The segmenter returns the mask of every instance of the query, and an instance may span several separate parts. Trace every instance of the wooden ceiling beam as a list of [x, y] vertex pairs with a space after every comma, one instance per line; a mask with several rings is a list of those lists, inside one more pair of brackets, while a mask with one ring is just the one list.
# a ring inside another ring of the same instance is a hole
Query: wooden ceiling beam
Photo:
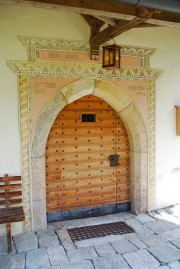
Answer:
[[[84, 14], [82, 14], [82, 16], [86, 21], [90, 27], [90, 43], [91, 45], [91, 40], [97, 35], [99, 34], [101, 26], [102, 27], [104, 23], [104, 22], [92, 16]], [[98, 50], [97, 52], [93, 52], [92, 50], [92, 46], [90, 45], [91, 54], [91, 58], [93, 58], [93, 55], [97, 53], [99, 56], [99, 47], [98, 45]]]
[[110, 18], [102, 16], [94, 16], [97, 18], [105, 23], [106, 23], [111, 26], [115, 26], [118, 25], [118, 20], [113, 18]]
[[105, 43], [119, 35], [133, 28], [138, 26], [145, 21], [144, 20], [144, 19], [137, 17], [130, 21], [124, 21], [119, 24], [121, 25], [114, 26], [110, 26], [103, 30], [91, 39], [91, 43], [93, 44], [93, 43], [100, 46], [101, 45]]
[[[31, 5], [31, 6], [48, 8], [58, 9], [68, 11], [76, 12], [89, 15], [94, 16], [106, 17], [116, 19], [132, 20], [134, 17], [139, 16], [140, 7], [128, 5], [123, 3], [120, 3], [114, 0], [95, 0], [97, 1], [81, 0], [0, 0], [0, 3], [12, 4], [16, 4]], [[180, 26], [180, 14], [166, 11], [162, 11], [156, 10], [151, 18], [148, 19], [147, 23], [152, 24], [168, 26]]]
[[97, 59], [99, 55], [99, 46], [105, 43], [119, 35], [129, 30], [138, 26], [145, 21], [145, 19], [137, 17], [136, 17], [131, 21], [119, 21], [119, 25], [115, 26], [110, 26], [106, 28], [91, 38], [90, 42], [91, 54], [91, 58], [93, 59]]
[[101, 28], [104, 24], [105, 22], [101, 20], [98, 19], [98, 18], [85, 14], [81, 14], [82, 16], [86, 21], [90, 27], [94, 27]]
[[66, 11], [75, 12], [83, 14], [85, 14], [93, 16], [103, 16], [112, 18], [123, 19], [131, 20], [133, 17], [137, 15], [137, 11], [135, 7], [122, 4], [119, 3], [115, 1], [105, 0], [95, 0], [97, 1], [81, 0], [0, 0], [0, 3], [11, 4], [15, 4], [15, 5], [19, 4], [33, 6], [38, 7], [49, 8], [58, 9]]

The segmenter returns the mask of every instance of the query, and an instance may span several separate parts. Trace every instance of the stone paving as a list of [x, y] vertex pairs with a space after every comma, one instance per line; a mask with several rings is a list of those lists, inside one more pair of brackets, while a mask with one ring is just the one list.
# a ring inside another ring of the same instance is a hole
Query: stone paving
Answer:
[[[7, 254], [7, 244], [6, 237], [0, 237], [0, 269], [155, 269], [180, 269], [180, 205], [177, 205], [136, 216], [129, 212], [123, 213], [119, 213], [105, 216], [86, 219], [56, 222], [48, 225], [48, 230], [41, 230], [35, 233], [34, 232], [17, 235], [13, 237], [13, 249], [12, 254]], [[72, 228], [114, 222], [123, 221], [133, 228], [135, 232], [122, 235], [111, 235], [100, 238], [96, 238], [78, 241], [74, 244], [68, 234], [67, 229]]]

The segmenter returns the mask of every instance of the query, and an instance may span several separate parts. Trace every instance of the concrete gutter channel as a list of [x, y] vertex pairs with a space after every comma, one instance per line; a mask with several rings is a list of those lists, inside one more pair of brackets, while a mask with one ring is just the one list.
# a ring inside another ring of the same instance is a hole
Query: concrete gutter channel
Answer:
[[[26, 233], [20, 234], [13, 237], [13, 254], [7, 254], [7, 246], [6, 237], [0, 237], [0, 269], [155, 269], [180, 269], [180, 204], [166, 208], [153, 211], [146, 214], [135, 215], [129, 212], [115, 214], [98, 217], [65, 221], [61, 221], [49, 224], [47, 230], [40, 230], [36, 232]], [[122, 221], [131, 227], [136, 232], [119, 235], [110, 235], [99, 238], [94, 238], [73, 242], [68, 234], [67, 229], [107, 223], [117, 222]]]

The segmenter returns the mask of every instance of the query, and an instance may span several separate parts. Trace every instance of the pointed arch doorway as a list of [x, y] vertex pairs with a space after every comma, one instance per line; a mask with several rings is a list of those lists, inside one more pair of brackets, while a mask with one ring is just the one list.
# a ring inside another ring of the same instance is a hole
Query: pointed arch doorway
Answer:
[[147, 212], [151, 207], [155, 200], [154, 193], [154, 182], [152, 177], [148, 182], [148, 168], [150, 156], [148, 151], [149, 145], [148, 135], [145, 123], [141, 115], [133, 101], [125, 91], [110, 81], [94, 80], [85, 80], [81, 79], [70, 84], [59, 90], [44, 107], [39, 116], [33, 133], [31, 152], [31, 160], [32, 174], [31, 178], [32, 186], [32, 219], [31, 221], [33, 230], [44, 229], [47, 227], [46, 193], [45, 159], [45, 151], [47, 139], [52, 125], [58, 114], [65, 106], [82, 97], [91, 94], [100, 98], [107, 102], [113, 108], [123, 121], [127, 130], [130, 144], [130, 177], [131, 211], [137, 214]]
[[129, 140], [125, 126], [119, 116], [113, 108], [101, 99], [93, 95], [89, 95], [79, 99], [68, 105], [59, 113], [54, 122], [49, 133], [46, 146], [46, 195], [47, 217], [48, 222], [59, 220], [87, 217], [101, 215], [130, 210], [130, 178], [129, 174], [130, 168], [130, 149]]

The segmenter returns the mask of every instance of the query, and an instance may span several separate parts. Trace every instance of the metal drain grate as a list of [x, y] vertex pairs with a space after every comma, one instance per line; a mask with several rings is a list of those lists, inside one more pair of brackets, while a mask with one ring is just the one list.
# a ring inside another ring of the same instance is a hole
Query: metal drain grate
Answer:
[[88, 226], [76, 228], [68, 229], [67, 230], [73, 242], [82, 240], [100, 237], [104, 237], [105, 236], [114, 234], [115, 235], [130, 233], [134, 232], [126, 223], [122, 222], [113, 222], [115, 223], [102, 224], [100, 225]]

